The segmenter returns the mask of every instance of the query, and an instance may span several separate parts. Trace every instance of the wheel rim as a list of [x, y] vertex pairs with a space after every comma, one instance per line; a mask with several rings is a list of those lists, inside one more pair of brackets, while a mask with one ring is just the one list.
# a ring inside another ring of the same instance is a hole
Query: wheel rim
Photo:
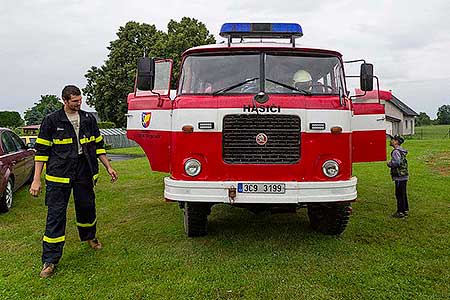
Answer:
[[9, 210], [12, 206], [13, 199], [13, 195], [12, 184], [10, 180], [9, 180], [7, 184], [6, 191], [5, 190], [6, 205]]

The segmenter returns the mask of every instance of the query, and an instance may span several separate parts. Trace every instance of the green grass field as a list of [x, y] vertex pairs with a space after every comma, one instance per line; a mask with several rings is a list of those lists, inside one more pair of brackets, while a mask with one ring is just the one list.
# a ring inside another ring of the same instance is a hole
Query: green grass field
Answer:
[[[358, 187], [359, 197], [346, 231], [339, 237], [324, 236], [309, 230], [306, 210], [300, 210], [298, 214], [255, 215], [245, 210], [223, 205], [215, 206], [209, 220], [209, 236], [201, 238], [187, 238], [183, 231], [182, 213], [177, 204], [163, 202], [163, 174], [151, 173], [145, 157], [113, 164], [120, 174], [119, 182], [111, 185], [103, 169], [97, 192], [98, 235], [106, 248], [96, 253], [78, 241], [73, 204], [69, 208], [65, 251], [54, 278], [44, 280], [39, 278], [42, 233], [45, 225], [46, 210], [42, 196], [36, 199], [29, 196], [26, 187], [17, 192], [12, 212], [0, 216], [0, 299], [448, 299], [450, 294], [450, 141], [408, 140], [404, 146], [410, 150], [409, 161], [411, 178], [408, 184], [410, 208], [410, 216], [406, 219], [394, 219], [389, 216], [395, 211], [394, 188], [384, 162], [356, 164], [353, 171], [359, 180]], [[123, 153], [130, 151], [121, 149], [112, 152]], [[133, 149], [131, 153], [138, 154], [141, 150]]]
[[416, 139], [427, 139], [425, 140], [434, 139], [450, 139], [449, 133], [450, 131], [450, 125], [432, 125], [428, 126], [425, 126], [415, 127], [415, 134], [409, 138]]

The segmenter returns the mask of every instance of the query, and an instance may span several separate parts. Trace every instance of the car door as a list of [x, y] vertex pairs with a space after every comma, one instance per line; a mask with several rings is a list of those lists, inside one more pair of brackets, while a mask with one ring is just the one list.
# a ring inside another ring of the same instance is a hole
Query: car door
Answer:
[[141, 91], [135, 88], [135, 92], [128, 96], [127, 133], [128, 138], [137, 142], [142, 148], [148, 157], [152, 171], [169, 172], [170, 166], [170, 153], [171, 133], [172, 111], [172, 102], [170, 99], [170, 87], [172, 64], [172, 60], [157, 60], [155, 63], [155, 87], [153, 91]]
[[18, 150], [16, 153], [19, 167], [23, 170], [23, 183], [26, 183], [31, 176], [34, 171], [34, 157], [35, 151], [32, 149], [27, 148], [27, 147], [20, 137], [13, 132], [8, 132], [13, 140]]
[[[385, 112], [385, 108], [381, 101], [389, 101], [391, 98], [391, 93], [387, 91], [371, 91], [353, 101], [352, 108], [353, 117], [352, 118], [352, 152], [353, 162], [365, 162], [386, 161], [386, 130], [387, 126]], [[357, 89], [357, 93], [364, 93]]]
[[14, 178], [14, 189], [23, 184], [24, 170], [23, 169], [23, 163], [20, 162], [20, 159], [18, 162], [18, 150], [11, 136], [8, 131], [4, 131], [1, 135], [1, 140], [5, 155], [3, 157], [6, 168], [10, 170], [10, 174], [13, 174]]

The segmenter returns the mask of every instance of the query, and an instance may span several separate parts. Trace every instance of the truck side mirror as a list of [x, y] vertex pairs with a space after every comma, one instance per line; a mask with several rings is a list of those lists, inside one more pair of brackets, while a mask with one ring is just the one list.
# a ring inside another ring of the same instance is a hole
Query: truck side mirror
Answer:
[[155, 61], [153, 58], [144, 57], [140, 58], [139, 57], [137, 68], [137, 79], [136, 86], [137, 84], [137, 89], [145, 91], [149, 91], [153, 90], [155, 81]]
[[361, 63], [360, 76], [360, 87], [362, 91], [372, 91], [373, 89], [373, 64], [363, 63], [362, 65]]

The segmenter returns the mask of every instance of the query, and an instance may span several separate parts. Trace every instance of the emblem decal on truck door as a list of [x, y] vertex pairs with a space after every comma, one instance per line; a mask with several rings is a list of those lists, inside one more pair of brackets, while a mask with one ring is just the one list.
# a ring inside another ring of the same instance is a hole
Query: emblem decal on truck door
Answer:
[[141, 116], [142, 125], [144, 128], [148, 128], [150, 124], [151, 118], [151, 112], [143, 112]]

